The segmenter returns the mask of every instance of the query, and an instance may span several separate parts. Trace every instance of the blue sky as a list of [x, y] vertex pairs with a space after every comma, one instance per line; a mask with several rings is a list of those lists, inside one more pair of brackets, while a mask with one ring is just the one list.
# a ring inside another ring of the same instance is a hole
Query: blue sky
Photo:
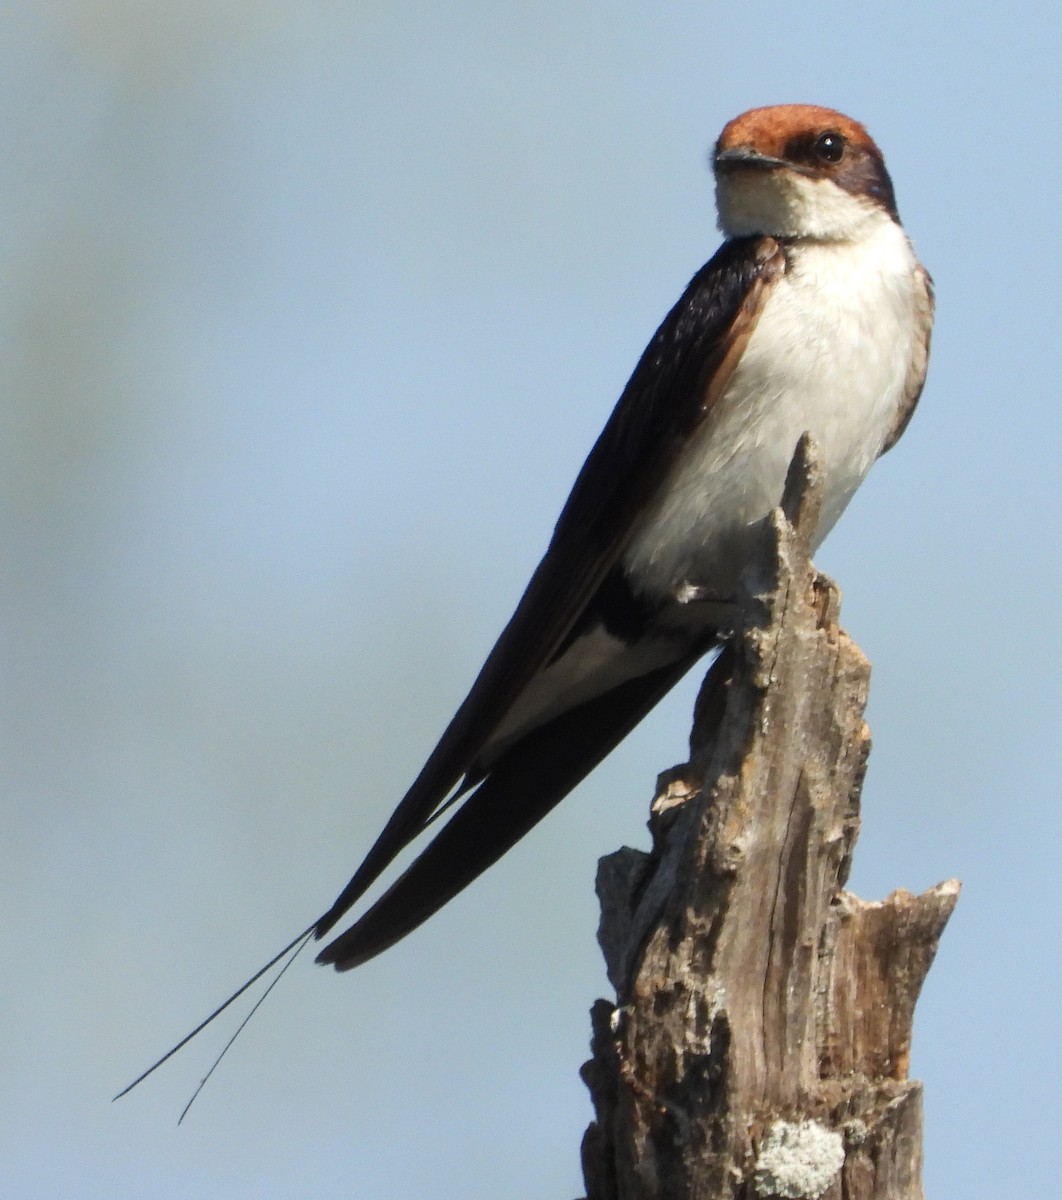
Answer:
[[938, 319], [929, 386], [902, 445], [879, 465], [818, 557], [844, 590], [844, 623], [875, 664], [869, 716], [875, 739], [852, 886], [867, 898], [960, 876], [966, 887], [917, 1012], [913, 1072], [926, 1083], [926, 1194], [993, 1197], [1052, 1189], [1060, 1087], [1059, 772], [1058, 224], [1060, 12], [1051, 6], [881, 5], [491, 4], [151, 3], [63, 0], [19, 10], [0, 39], [0, 371], [4, 696], [3, 786], [0, 1191], [20, 1197], [565, 1196], [581, 1195], [577, 1147], [591, 1110], [576, 1071], [587, 1052], [590, 1003], [608, 989], [596, 944], [595, 860], [624, 843], [640, 845], [656, 772], [682, 759], [695, 678], [678, 690], [572, 798], [475, 887], [386, 957], [342, 978], [300, 962], [277, 989], [178, 1132], [175, 1117], [232, 1026], [218, 1030], [117, 1106], [108, 1098], [325, 906], [344, 883], [462, 696], [536, 563], [573, 477], [655, 325], [717, 243], [707, 153], [724, 122], [751, 105], [796, 100], [834, 105], [865, 122], [886, 152], [906, 226], [938, 286]]

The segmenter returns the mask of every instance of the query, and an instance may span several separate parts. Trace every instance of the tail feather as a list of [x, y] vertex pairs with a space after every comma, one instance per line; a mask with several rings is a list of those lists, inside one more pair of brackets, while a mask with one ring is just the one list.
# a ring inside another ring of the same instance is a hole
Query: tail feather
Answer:
[[[711, 646], [714, 640], [709, 634], [673, 664], [631, 680], [537, 728], [505, 750], [476, 785], [462, 785], [420, 825], [421, 831], [468, 792], [461, 806], [403, 875], [348, 929], [323, 948], [316, 960], [345, 971], [364, 963], [410, 933], [496, 861], [561, 801], [642, 719]], [[190, 1032], [115, 1097], [125, 1096], [194, 1038], [269, 971], [289, 955], [280, 976], [311, 938], [319, 938], [341, 918], [351, 902], [346, 891], [333, 908], [290, 942]], [[346, 889], [361, 894], [379, 874], [383, 866], [375, 861]], [[211, 1066], [210, 1074], [278, 980], [277, 975]], [[200, 1084], [180, 1119], [202, 1089]], [[405, 844], [415, 835], [415, 831], [402, 835]]]

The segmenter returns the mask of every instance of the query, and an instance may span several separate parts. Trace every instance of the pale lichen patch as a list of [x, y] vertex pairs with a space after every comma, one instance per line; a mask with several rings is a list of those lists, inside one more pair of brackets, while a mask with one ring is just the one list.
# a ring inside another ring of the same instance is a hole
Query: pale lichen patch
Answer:
[[815, 1200], [826, 1191], [843, 1166], [845, 1158], [843, 1138], [840, 1134], [814, 1121], [791, 1122], [777, 1121], [772, 1124], [760, 1145], [753, 1181], [755, 1192], [762, 1197], [779, 1197], [785, 1200]]

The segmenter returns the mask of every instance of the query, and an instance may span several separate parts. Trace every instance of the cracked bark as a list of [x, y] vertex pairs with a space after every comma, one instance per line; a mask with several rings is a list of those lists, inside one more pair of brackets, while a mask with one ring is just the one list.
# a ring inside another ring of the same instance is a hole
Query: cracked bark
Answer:
[[706, 677], [695, 711], [690, 762], [661, 776], [651, 814], [652, 852], [624, 849], [599, 863], [600, 942], [617, 999], [594, 1003], [592, 1058], [582, 1069], [597, 1113], [583, 1140], [583, 1164], [588, 1200], [710, 1200], [822, 1196], [830, 1200], [918, 1200], [921, 1196], [921, 1085], [907, 1078], [914, 1005], [959, 891], [951, 880], [917, 897], [902, 891], [870, 904], [843, 890], [858, 829], [859, 798], [871, 741], [863, 717], [870, 664], [838, 625], [839, 592], [809, 561], [809, 537], [817, 522], [820, 488], [813, 448], [805, 439], [797, 449], [781, 506], [764, 526], [763, 549], [747, 576], [738, 631]]

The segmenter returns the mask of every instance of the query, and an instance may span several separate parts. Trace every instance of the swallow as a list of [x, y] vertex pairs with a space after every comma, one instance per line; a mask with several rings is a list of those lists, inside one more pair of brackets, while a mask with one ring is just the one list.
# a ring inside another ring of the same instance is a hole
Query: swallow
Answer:
[[752, 109], [726, 124], [712, 153], [722, 246], [698, 272], [656, 331], [573, 485], [546, 550], [517, 608], [434, 750], [334, 904], [288, 948], [328, 935], [404, 850], [442, 816], [449, 817], [417, 857], [355, 921], [322, 949], [316, 961], [346, 971], [368, 961], [411, 932], [494, 863], [571, 791], [700, 659], [723, 642], [732, 623], [738, 580], [756, 542], [756, 528], [779, 502], [795, 446], [805, 431], [816, 441], [823, 474], [822, 508], [814, 548], [831, 529], [877, 458], [896, 443], [912, 416], [925, 382], [934, 309], [933, 286], [900, 222], [893, 187], [881, 152], [862, 124], [829, 108], [792, 104]]
[[583, 779], [729, 630], [739, 576], [753, 548], [755, 528], [778, 503], [796, 443], [808, 431], [818, 447], [824, 470], [823, 505], [813, 547], [822, 542], [877, 458], [895, 444], [912, 416], [925, 381], [934, 308], [932, 284], [903, 229], [883, 155], [862, 125], [837, 111], [810, 105], [781, 105], [750, 110], [725, 125], [713, 153], [721, 247], [693, 278], [646, 348], [561, 511], [548, 549], [466, 698], [348, 884], [312, 929], [317, 940], [329, 933], [408, 845], [442, 813], [456, 810], [424, 850], [368, 910], [318, 954], [317, 961], [345, 971], [363, 963], [411, 932], [503, 855]]

